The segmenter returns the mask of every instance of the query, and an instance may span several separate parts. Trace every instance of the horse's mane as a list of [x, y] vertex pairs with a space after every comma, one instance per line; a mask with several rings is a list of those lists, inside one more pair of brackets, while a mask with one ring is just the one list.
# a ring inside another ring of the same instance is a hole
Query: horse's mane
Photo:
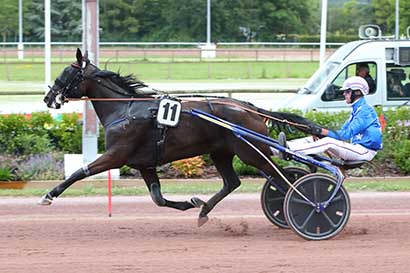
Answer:
[[132, 95], [141, 95], [145, 96], [158, 94], [157, 93], [156, 91], [145, 91], [139, 90], [145, 87], [148, 87], [145, 83], [139, 80], [132, 74], [127, 75], [123, 76], [118, 73], [106, 70], [98, 70], [93, 73], [93, 77], [98, 77], [108, 79], [110, 80], [116, 85], [126, 92], [127, 94]]

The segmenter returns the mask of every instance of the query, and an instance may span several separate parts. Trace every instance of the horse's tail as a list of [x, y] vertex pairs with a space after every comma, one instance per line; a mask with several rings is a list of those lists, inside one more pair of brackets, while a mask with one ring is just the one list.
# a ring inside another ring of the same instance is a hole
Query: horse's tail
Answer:
[[258, 107], [257, 111], [270, 120], [272, 127], [276, 127], [281, 131], [285, 130], [286, 128], [293, 127], [305, 133], [311, 134], [311, 126], [321, 126], [303, 117], [293, 113], [283, 112], [275, 112], [269, 111]]

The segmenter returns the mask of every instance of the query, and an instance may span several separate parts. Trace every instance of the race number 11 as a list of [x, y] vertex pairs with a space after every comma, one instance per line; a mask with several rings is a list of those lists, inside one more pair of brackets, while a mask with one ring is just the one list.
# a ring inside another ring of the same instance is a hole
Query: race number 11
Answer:
[[173, 100], [165, 98], [160, 101], [157, 117], [157, 120], [159, 124], [161, 124], [173, 127], [177, 126], [177, 125], [179, 121], [181, 110], [181, 103], [178, 101]]

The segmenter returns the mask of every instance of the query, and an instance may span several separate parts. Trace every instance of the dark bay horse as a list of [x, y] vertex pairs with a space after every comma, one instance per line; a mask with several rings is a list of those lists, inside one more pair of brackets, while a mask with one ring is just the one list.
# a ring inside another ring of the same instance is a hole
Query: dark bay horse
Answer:
[[[268, 114], [272, 117], [290, 120], [298, 117], [284, 113], [271, 112], [255, 107], [248, 103], [228, 98], [215, 98], [195, 99], [181, 98], [182, 108], [179, 124], [174, 127], [159, 126], [155, 118], [158, 111], [159, 96], [141, 91], [145, 85], [130, 76], [121, 76], [116, 73], [101, 70], [89, 62], [86, 54], [77, 49], [77, 61], [66, 68], [57, 79], [44, 99], [49, 108], [59, 108], [65, 100], [86, 97], [91, 100], [98, 117], [104, 127], [106, 151], [103, 155], [88, 165], [76, 171], [67, 179], [41, 198], [39, 204], [48, 205], [73, 183], [86, 177], [126, 165], [139, 170], [147, 186], [153, 201], [159, 206], [165, 206], [181, 210], [186, 210], [196, 207], [201, 208], [198, 221], [199, 226], [206, 222], [208, 213], [227, 195], [240, 186], [240, 180], [231, 165], [235, 154], [245, 163], [253, 166], [276, 179], [283, 180], [279, 172], [285, 173], [279, 165], [276, 170], [252, 148], [224, 128], [201, 119], [190, 114], [190, 109], [199, 109], [267, 136], [268, 130], [261, 113]], [[162, 196], [159, 179], [155, 167], [168, 162], [203, 154], [209, 154], [223, 180], [223, 187], [206, 202], [194, 197], [187, 201], [169, 201]], [[270, 148], [265, 145], [251, 141], [256, 146], [268, 157], [272, 156]], [[305, 122], [299, 119], [299, 123]]]

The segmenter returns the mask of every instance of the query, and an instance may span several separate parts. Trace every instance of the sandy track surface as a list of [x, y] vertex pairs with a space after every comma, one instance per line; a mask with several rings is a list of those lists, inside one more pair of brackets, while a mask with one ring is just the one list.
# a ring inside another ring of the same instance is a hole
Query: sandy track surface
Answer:
[[[333, 239], [316, 242], [303, 240], [290, 230], [279, 229], [268, 222], [260, 207], [259, 194], [233, 194], [223, 201], [210, 215], [210, 221], [201, 228], [196, 227], [197, 209], [181, 212], [170, 209], [156, 207], [148, 197], [113, 197], [113, 216], [108, 218], [106, 197], [79, 198], [58, 198], [51, 207], [41, 207], [36, 205], [37, 198], [1, 198], [0, 203], [0, 272], [198, 272], [385, 272], [408, 272], [410, 253], [410, 193], [351, 193], [352, 211], [350, 219], [344, 231]], [[185, 200], [188, 196], [168, 196], [169, 199]]]

